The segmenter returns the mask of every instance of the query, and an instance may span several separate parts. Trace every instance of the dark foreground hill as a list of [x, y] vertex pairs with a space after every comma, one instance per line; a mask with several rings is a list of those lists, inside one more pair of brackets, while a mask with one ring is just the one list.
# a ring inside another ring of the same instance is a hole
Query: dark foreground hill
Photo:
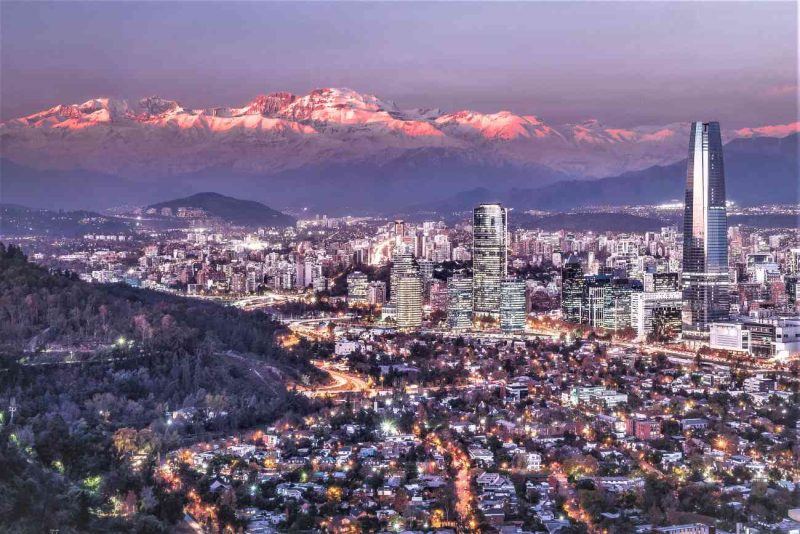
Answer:
[[[286, 390], [283, 383], [314, 371], [304, 351], [285, 352], [273, 340], [281, 326], [264, 313], [244, 313], [233, 308], [125, 287], [87, 284], [69, 275], [52, 273], [28, 262], [18, 248], [0, 246], [0, 464], [0, 532], [144, 532], [168, 532], [182, 516], [183, 494], [167, 490], [153, 475], [158, 457], [186, 439], [228, 433], [305, 412], [310, 408], [306, 399]], [[112, 512], [122, 503], [130, 510], [125, 519]], [[14, 403], [17, 408], [12, 425], [7, 408]], [[172, 414], [180, 410], [185, 416], [173, 420]], [[134, 458], [142, 464], [134, 468]]]
[[212, 192], [203, 192], [187, 197], [154, 204], [147, 207], [159, 210], [166, 208], [174, 210], [182, 207], [201, 208], [208, 214], [235, 225], [248, 226], [281, 227], [293, 226], [296, 222], [294, 218], [271, 208], [259, 202], [239, 199]]

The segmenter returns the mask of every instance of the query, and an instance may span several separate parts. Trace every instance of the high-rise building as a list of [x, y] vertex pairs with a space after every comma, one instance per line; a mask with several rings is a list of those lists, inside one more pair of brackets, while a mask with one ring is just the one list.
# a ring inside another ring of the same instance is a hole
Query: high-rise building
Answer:
[[644, 274], [644, 291], [649, 292], [678, 291], [680, 290], [680, 278], [678, 273], [666, 272], [659, 272], [651, 273], [649, 272]]
[[369, 283], [367, 275], [359, 271], [355, 271], [347, 275], [348, 297], [348, 304], [351, 306], [366, 306], [368, 303], [368, 291]]
[[507, 276], [507, 210], [499, 204], [482, 204], [473, 211], [473, 311], [476, 317], [485, 317], [499, 319], [500, 305], [500, 291], [501, 281]]
[[398, 286], [400, 276], [405, 273], [413, 273], [417, 272], [415, 267], [411, 250], [406, 246], [401, 244], [396, 247], [392, 255], [392, 265], [390, 273], [389, 298], [392, 302], [395, 298], [396, 290]]
[[448, 299], [447, 308], [447, 323], [449, 328], [458, 330], [463, 329], [469, 329], [472, 325], [472, 307], [473, 287], [471, 278], [461, 275], [456, 274], [449, 278], [447, 284]]
[[500, 327], [503, 332], [515, 332], [524, 330], [526, 325], [526, 286], [525, 281], [517, 278], [506, 278], [501, 283], [500, 323]]
[[636, 330], [638, 338], [643, 339], [652, 334], [660, 338], [672, 339], [680, 332], [681, 324], [682, 292], [678, 291], [670, 291], [648, 292], [636, 292], [631, 294], [631, 325]]
[[426, 284], [431, 281], [433, 277], [434, 265], [434, 261], [423, 259], [419, 259], [421, 260], [417, 260], [418, 267], [423, 280], [423, 283]]
[[577, 323], [581, 322], [582, 316], [582, 304], [585, 282], [583, 269], [580, 262], [577, 257], [571, 256], [565, 263], [562, 268], [561, 299], [562, 316], [564, 320]]
[[683, 315], [684, 330], [707, 331], [711, 323], [725, 320], [729, 314], [729, 286], [726, 201], [722, 143], [719, 122], [693, 122], [691, 128], [685, 199], [683, 261], [682, 283], [683, 287]]
[[374, 281], [369, 283], [367, 293], [367, 298], [369, 306], [382, 306], [386, 301], [386, 284], [382, 281]]
[[432, 312], [441, 312], [446, 311], [448, 299], [448, 291], [446, 282], [442, 280], [432, 279], [427, 286], [428, 296], [428, 302]]
[[396, 323], [398, 328], [405, 329], [418, 328], [422, 322], [423, 286], [421, 277], [418, 272], [408, 272], [404, 272], [398, 276], [397, 281], [395, 300], [396, 308]]
[[635, 293], [641, 293], [642, 287], [638, 281], [633, 281], [625, 279], [613, 279], [603, 295], [603, 304], [602, 319], [599, 326], [608, 330], [618, 331], [631, 326], [631, 295]]

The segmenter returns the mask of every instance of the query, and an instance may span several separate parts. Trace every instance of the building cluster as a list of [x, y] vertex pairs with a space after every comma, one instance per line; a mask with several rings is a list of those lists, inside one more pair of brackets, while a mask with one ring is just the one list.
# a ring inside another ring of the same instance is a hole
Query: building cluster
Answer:
[[[365, 391], [330, 393], [330, 402], [318, 414], [242, 436], [203, 443], [171, 454], [166, 469], [179, 474], [186, 463], [195, 474], [194, 487], [208, 489], [196, 498], [210, 505], [187, 508], [201, 524], [213, 515], [215, 502], [233, 502], [251, 532], [276, 532], [302, 528], [334, 532], [455, 532], [544, 533], [568, 532], [581, 522], [593, 531], [659, 533], [793, 532], [800, 524], [787, 517], [798, 488], [797, 437], [797, 378], [783, 373], [739, 373], [723, 367], [682, 364], [603, 342], [568, 343], [554, 338], [501, 339], [488, 332], [404, 334], [398, 329], [345, 325], [332, 329], [337, 353], [328, 361], [343, 373], [357, 374], [371, 385]], [[761, 504], [768, 493], [776, 511], [765, 511]]]
[[[391, 267], [389, 283], [389, 299], [383, 302], [368, 298], [369, 281], [364, 273], [356, 271], [348, 275], [348, 303], [353, 304], [382, 305], [382, 318], [392, 318], [397, 326], [404, 329], [419, 328], [422, 324], [426, 305], [430, 312], [445, 312], [449, 328], [467, 329], [479, 324], [497, 327], [504, 332], [517, 332], [525, 329], [527, 314], [527, 286], [523, 279], [508, 276], [509, 253], [508, 211], [499, 204], [484, 204], [475, 208], [471, 225], [467, 228], [471, 233], [471, 246], [464, 245], [451, 249], [449, 237], [443, 226], [424, 222], [420, 231], [402, 221], [395, 221], [393, 232], [383, 246], [390, 251]], [[452, 273], [444, 280], [434, 278], [434, 269], [443, 263], [452, 261], [464, 264], [469, 259], [472, 264]], [[374, 296], [378, 297], [380, 292], [376, 289]], [[435, 228], [439, 233], [428, 233]]]
[[600, 241], [591, 243], [585, 260], [574, 253], [563, 264], [561, 280], [561, 309], [564, 320], [615, 331], [631, 329], [639, 339], [676, 340], [679, 336], [688, 346], [747, 353], [756, 356], [785, 358], [800, 351], [800, 318], [797, 314], [798, 300], [798, 261], [797, 234], [781, 233], [768, 235], [728, 226], [721, 136], [718, 123], [696, 123], [691, 128], [682, 241], [674, 230], [665, 227], [658, 236], [647, 232], [642, 239], [620, 239], [603, 251], [607, 256], [604, 265], [598, 265], [595, 252], [603, 249]]

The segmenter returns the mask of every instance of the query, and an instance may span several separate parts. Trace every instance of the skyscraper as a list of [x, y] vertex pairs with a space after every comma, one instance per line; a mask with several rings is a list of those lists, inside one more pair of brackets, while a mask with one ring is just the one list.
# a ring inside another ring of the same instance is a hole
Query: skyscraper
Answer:
[[423, 285], [421, 277], [418, 272], [408, 271], [399, 275], [397, 279], [396, 294], [394, 299], [397, 309], [397, 317], [396, 321], [398, 328], [405, 329], [417, 328], [422, 324]]
[[506, 278], [501, 283], [500, 329], [504, 332], [516, 332], [523, 331], [526, 326], [526, 286], [525, 281], [518, 278]]
[[507, 210], [498, 204], [482, 204], [473, 211], [473, 310], [476, 317], [483, 317], [499, 319], [500, 309], [500, 293], [501, 281], [507, 276], [507, 248], [506, 244], [507, 228]]
[[447, 306], [447, 319], [448, 327], [452, 329], [469, 329], [472, 325], [472, 301], [473, 293], [472, 278], [458, 274], [454, 274], [447, 282], [448, 301]]
[[392, 256], [392, 266], [390, 272], [389, 299], [394, 302], [400, 276], [405, 273], [411, 273], [418, 272], [415, 266], [412, 253], [405, 245], [402, 244], [395, 247]]
[[585, 284], [584, 272], [579, 259], [575, 256], [571, 256], [564, 264], [562, 269], [561, 302], [562, 316], [564, 320], [577, 323], [581, 322], [582, 316], [582, 302]]
[[686, 330], [707, 331], [710, 324], [727, 318], [729, 313], [729, 287], [726, 200], [722, 145], [719, 122], [693, 122], [691, 128], [685, 199], [683, 265], [682, 281], [683, 289], [683, 322]]

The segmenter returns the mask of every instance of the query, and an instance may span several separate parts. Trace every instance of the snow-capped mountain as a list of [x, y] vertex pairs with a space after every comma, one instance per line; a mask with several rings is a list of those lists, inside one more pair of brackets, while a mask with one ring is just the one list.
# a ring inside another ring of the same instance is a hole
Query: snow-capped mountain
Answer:
[[[600, 177], [680, 160], [687, 153], [688, 123], [613, 129], [592, 119], [578, 124], [551, 125], [536, 115], [519, 115], [506, 111], [487, 113], [468, 111], [444, 113], [436, 109], [401, 110], [395, 103], [348, 89], [325, 88], [301, 96], [283, 92], [261, 95], [242, 107], [190, 109], [175, 101], [153, 97], [134, 102], [98, 97], [82, 104], [58, 105], [47, 110], [0, 124], [1, 156], [13, 162], [38, 169], [81, 169], [125, 176], [147, 174], [166, 175], [199, 172], [209, 169], [228, 169], [244, 173], [273, 174], [304, 168], [348, 163], [381, 165], [420, 151], [436, 150], [487, 165], [542, 166], [571, 177]], [[726, 132], [726, 138], [787, 135], [798, 130], [798, 124], [756, 127]]]

